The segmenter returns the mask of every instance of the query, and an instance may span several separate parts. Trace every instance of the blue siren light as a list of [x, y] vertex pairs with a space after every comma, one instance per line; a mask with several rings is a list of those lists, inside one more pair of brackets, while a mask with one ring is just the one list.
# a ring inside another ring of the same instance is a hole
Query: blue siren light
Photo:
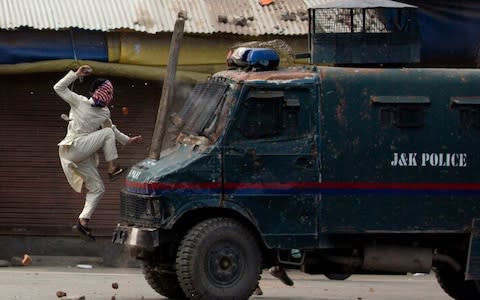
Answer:
[[268, 48], [254, 48], [248, 53], [247, 58], [247, 64], [251, 67], [257, 70], [270, 70], [275, 69], [278, 67], [280, 60], [278, 53], [274, 49]]
[[259, 71], [263, 71], [276, 69], [278, 67], [280, 60], [278, 53], [274, 49], [268, 48], [257, 48], [239, 47], [230, 52], [227, 57], [227, 65], [232, 68], [244, 68], [248, 70]]

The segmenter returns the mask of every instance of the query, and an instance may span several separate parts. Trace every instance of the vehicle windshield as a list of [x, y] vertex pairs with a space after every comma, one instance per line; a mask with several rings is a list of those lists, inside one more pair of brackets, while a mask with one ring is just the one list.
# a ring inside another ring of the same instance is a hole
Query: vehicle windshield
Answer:
[[224, 110], [226, 96], [226, 92], [229, 86], [226, 82], [220, 81], [209, 81], [207, 82], [198, 84], [193, 88], [185, 102], [185, 104], [179, 113], [172, 115], [172, 122], [179, 133], [177, 140], [181, 143], [192, 144], [210, 144], [215, 141], [217, 137], [214, 133], [218, 132], [218, 128], [219, 120]]

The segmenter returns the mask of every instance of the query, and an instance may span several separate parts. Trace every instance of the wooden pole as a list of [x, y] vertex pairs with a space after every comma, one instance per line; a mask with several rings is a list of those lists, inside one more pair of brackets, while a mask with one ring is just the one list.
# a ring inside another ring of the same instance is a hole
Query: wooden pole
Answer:
[[162, 145], [168, 123], [167, 116], [168, 111], [173, 98], [175, 82], [176, 72], [181, 42], [183, 38], [184, 26], [185, 20], [182, 18], [178, 18], [175, 23], [174, 29], [172, 36], [169, 53], [167, 69], [167, 72], [162, 89], [158, 112], [151, 145], [149, 157], [158, 161], [162, 149]]

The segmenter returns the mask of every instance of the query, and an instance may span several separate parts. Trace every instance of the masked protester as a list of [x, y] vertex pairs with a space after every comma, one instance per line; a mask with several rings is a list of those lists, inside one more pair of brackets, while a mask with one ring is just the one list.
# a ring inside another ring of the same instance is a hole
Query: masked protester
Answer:
[[97, 169], [98, 165], [97, 151], [102, 150], [104, 158], [108, 165], [108, 176], [110, 180], [114, 180], [126, 170], [116, 164], [118, 156], [116, 145], [117, 140], [122, 145], [142, 142], [142, 136], [129, 137], [118, 130], [111, 120], [108, 105], [113, 101], [113, 84], [107, 79], [96, 79], [92, 86], [90, 98], [77, 94], [67, 87], [76, 80], [92, 74], [92, 68], [84, 64], [75, 72], [71, 71], [63, 78], [55, 84], [54, 90], [70, 107], [69, 116], [64, 118], [68, 121], [66, 137], [59, 143], [59, 155], [62, 167], [68, 182], [75, 192], [80, 193], [84, 183], [87, 190], [84, 208], [78, 218], [77, 224], [73, 225], [72, 229], [86, 240], [95, 240], [89, 227], [88, 223], [94, 211], [105, 191], [105, 187]]

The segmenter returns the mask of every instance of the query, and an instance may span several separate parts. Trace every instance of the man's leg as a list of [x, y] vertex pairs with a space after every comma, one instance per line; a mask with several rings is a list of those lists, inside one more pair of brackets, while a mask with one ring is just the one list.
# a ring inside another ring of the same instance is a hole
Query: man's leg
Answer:
[[121, 174], [124, 170], [116, 165], [116, 159], [118, 158], [118, 154], [116, 146], [115, 134], [112, 128], [105, 128], [100, 130], [103, 134], [105, 138], [103, 146], [104, 158], [108, 165], [108, 171], [110, 179], [116, 176]]
[[86, 159], [101, 149], [103, 149], [105, 161], [107, 161], [108, 165], [108, 172], [111, 173], [118, 169], [116, 165], [116, 160], [118, 157], [116, 146], [115, 135], [112, 128], [104, 128], [102, 129], [76, 139], [74, 145], [69, 149], [69, 153], [67, 158], [71, 160], [76, 163], [82, 161]]
[[91, 155], [89, 158], [77, 164], [77, 171], [83, 179], [87, 190], [84, 207], [78, 218], [78, 223], [71, 227], [74, 231], [79, 233], [82, 238], [88, 241], [94, 241], [95, 239], [90, 228], [88, 228], [88, 224], [94, 211], [103, 195], [105, 191], [105, 187], [96, 167], [97, 163], [95, 155]]
[[[90, 158], [78, 164], [78, 171], [84, 179], [85, 186], [87, 189], [84, 208], [79, 216], [79, 220], [90, 220], [93, 213], [97, 206], [105, 191], [105, 187], [100, 175], [96, 167], [96, 162], [93, 154]], [[85, 222], [88, 224], [88, 221]]]
[[79, 162], [84, 160], [88, 158], [99, 150], [103, 148], [104, 149], [105, 159], [107, 161], [115, 160], [118, 156], [115, 141], [115, 136], [113, 130], [110, 128], [104, 128], [83, 136], [77, 138], [69, 152], [69, 156], [71, 156], [71, 160], [75, 162]]

